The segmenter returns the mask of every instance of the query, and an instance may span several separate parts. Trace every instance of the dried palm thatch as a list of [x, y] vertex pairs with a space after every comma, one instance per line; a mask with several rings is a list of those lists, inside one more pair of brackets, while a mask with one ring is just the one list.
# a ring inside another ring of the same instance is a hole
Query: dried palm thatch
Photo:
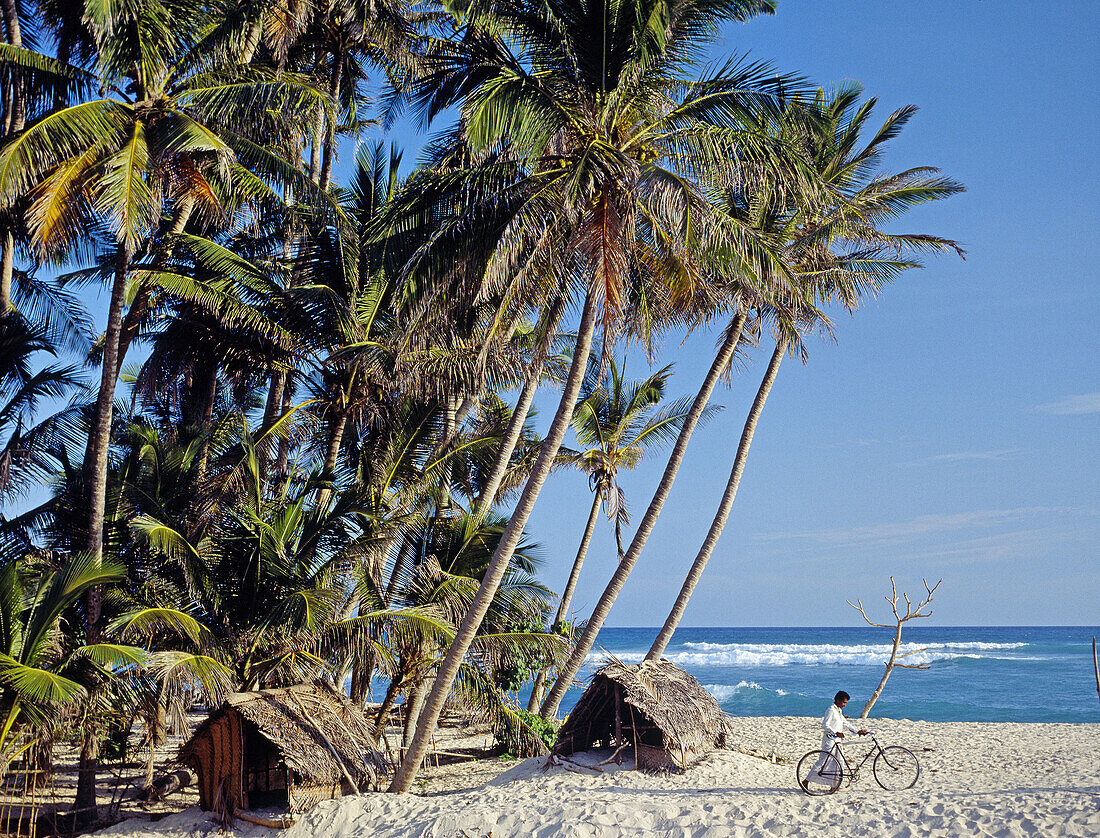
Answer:
[[291, 687], [231, 694], [221, 708], [204, 721], [180, 751], [179, 760], [191, 766], [197, 773], [201, 807], [231, 817], [235, 811], [261, 803], [283, 805], [298, 813], [321, 800], [377, 788], [384, 773], [384, 762], [373, 746], [373, 736], [364, 716], [341, 694], [324, 685], [299, 685]]
[[728, 719], [715, 700], [695, 678], [664, 660], [631, 665], [614, 662], [600, 669], [593, 675], [589, 686], [561, 728], [552, 752], [562, 756], [600, 746], [634, 746], [637, 768], [644, 770], [685, 769], [716, 748], [725, 746], [731, 734]]

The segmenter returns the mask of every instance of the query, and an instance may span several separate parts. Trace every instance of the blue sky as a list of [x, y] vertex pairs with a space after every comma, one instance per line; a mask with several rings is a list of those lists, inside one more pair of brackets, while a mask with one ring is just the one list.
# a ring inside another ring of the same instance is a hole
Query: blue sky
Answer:
[[[786, 360], [764, 412], [729, 524], [685, 617], [685, 625], [858, 625], [861, 618], [844, 601], [858, 597], [885, 610], [890, 575], [911, 595], [943, 576], [930, 624], [1097, 624], [1100, 611], [1100, 471], [1100, 374], [1096, 365], [1100, 311], [1091, 236], [1099, 221], [1095, 196], [1097, 141], [1098, 4], [1085, 2], [1037, 5], [1003, 0], [923, 0], [919, 2], [786, 1], [775, 15], [727, 30], [713, 54], [744, 51], [827, 86], [853, 78], [879, 100], [878, 116], [912, 102], [921, 108], [888, 156], [891, 169], [933, 164], [968, 186], [967, 194], [912, 212], [900, 227], [960, 239], [969, 251], [967, 261], [943, 257], [908, 275], [851, 318], [838, 317], [835, 343], [813, 341], [807, 366]], [[725, 411], [696, 435], [666, 509], [609, 619], [609, 625], [660, 625], [706, 532], [729, 473], [732, 455], [767, 356], [763, 348], [728, 390], [715, 395]], [[528, 529], [545, 547], [544, 579], [557, 591], [564, 585], [589, 506], [588, 485], [581, 474], [559, 473], [544, 490]], [[676, 363], [670, 394], [694, 393], [709, 363], [714, 334], [694, 334], [683, 346], [668, 340], [659, 361]], [[575, 598], [578, 618], [590, 611], [614, 567], [612, 527], [602, 523]], [[622, 480], [636, 518], [642, 515], [664, 464], [659, 457]], [[555, 406], [548, 393], [540, 402], [544, 424]], [[631, 357], [633, 377], [647, 372], [643, 359]]]
[[[685, 617], [685, 625], [859, 625], [860, 618], [844, 601], [858, 597], [883, 609], [891, 574], [911, 595], [942, 576], [931, 625], [1100, 623], [1100, 469], [1100, 376], [1096, 365], [1100, 311], [1091, 233], [1100, 227], [1096, 198], [1098, 52], [1089, 36], [1100, 30], [1100, 5], [1085, 0], [1038, 6], [1018, 0], [804, 0], [784, 0], [777, 15], [728, 29], [714, 48], [714, 59], [742, 51], [826, 86], [857, 79], [879, 102], [877, 117], [912, 102], [922, 109], [891, 148], [890, 169], [932, 164], [967, 185], [968, 193], [911, 213], [901, 227], [963, 241], [969, 259], [939, 258], [907, 276], [851, 317], [838, 317], [835, 343], [811, 340], [808, 365], [786, 360], [762, 418], [730, 522]], [[727, 479], [735, 446], [771, 346], [764, 346], [714, 400], [726, 409], [696, 435], [657, 529], [610, 617], [609, 625], [660, 625], [705, 534]], [[544, 547], [543, 579], [554, 591], [563, 588], [591, 501], [586, 479], [579, 473], [559, 472], [545, 488], [527, 529]], [[716, 335], [699, 331], [681, 345], [677, 335], [665, 342], [658, 363], [675, 363], [670, 395], [694, 393], [710, 361]], [[614, 567], [613, 529], [605, 520], [598, 529], [574, 604], [578, 618], [586, 617]], [[636, 518], [644, 511], [663, 466], [661, 456], [621, 479]], [[537, 400], [544, 428], [557, 402], [549, 391]], [[648, 374], [644, 359], [632, 352], [627, 370], [633, 378]], [[422, 140], [398, 130], [409, 161]], [[338, 162], [337, 177], [351, 169], [350, 149]]]

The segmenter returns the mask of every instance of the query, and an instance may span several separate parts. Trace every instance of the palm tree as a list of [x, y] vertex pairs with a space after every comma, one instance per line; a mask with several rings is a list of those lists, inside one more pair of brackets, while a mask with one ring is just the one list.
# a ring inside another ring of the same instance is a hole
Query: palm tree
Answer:
[[97, 684], [133, 678], [155, 669], [172, 670], [206, 685], [210, 683], [193, 655], [148, 655], [143, 649], [125, 642], [136, 633], [172, 628], [197, 637], [198, 625], [187, 615], [174, 608], [135, 610], [110, 628], [111, 640], [90, 645], [68, 627], [66, 616], [90, 587], [119, 581], [125, 577], [124, 566], [110, 562], [98, 562], [86, 554], [72, 557], [61, 570], [52, 568], [41, 558], [12, 553], [10, 542], [2, 545], [5, 556], [0, 564], [0, 761], [0, 774], [14, 755], [20, 733], [46, 730], [56, 725], [60, 709], [79, 701], [88, 702]]
[[18, 312], [13, 312], [0, 320], [0, 504], [12, 501], [34, 484], [46, 479], [59, 464], [55, 455], [59, 447], [76, 443], [78, 427], [73, 410], [64, 410], [39, 421], [36, 415], [43, 399], [60, 398], [73, 391], [78, 382], [75, 368], [50, 365], [37, 369], [40, 354], [55, 355], [57, 350], [47, 339], [43, 331], [28, 324]]
[[[842, 177], [858, 177], [875, 164], [874, 150], [837, 176], [816, 161], [813, 148], [795, 145], [811, 176], [801, 189], [787, 177], [777, 181], [775, 170], [762, 170], [744, 180], [748, 185], [761, 180], [766, 184], [751, 210], [740, 211], [737, 198], [727, 195], [718, 227], [730, 235], [747, 237], [750, 246], [730, 252], [728, 248], [718, 248], [717, 257], [729, 260], [736, 275], [730, 286], [737, 302], [737, 311], [725, 332], [725, 339], [695, 402], [703, 405], [721, 370], [726, 367], [747, 322], [750, 308], [764, 299], [789, 301], [804, 292], [790, 264], [787, 239], [759, 220], [785, 206], [779, 196], [799, 193], [804, 207], [821, 207], [840, 186], [832, 181]], [[626, 554], [601, 597], [581, 637], [539, 712], [545, 718], [552, 717], [588, 653], [614, 602], [642, 549], [667, 493], [682, 456], [682, 433], [650, 506]], [[883, 218], [895, 214], [914, 193], [909, 190], [910, 181], [921, 188], [945, 188], [944, 195], [957, 191], [956, 185], [933, 178], [926, 183], [918, 183], [928, 170], [916, 170], [898, 175], [897, 196], [884, 198]], [[952, 244], [926, 235], [887, 240], [869, 225], [862, 226], [868, 238], [852, 241], [853, 247], [870, 241], [884, 249], [901, 246], [941, 249]], [[866, 269], [855, 280], [865, 284], [868, 276], [878, 276], [899, 269], [900, 261], [883, 260], [881, 251], [848, 254]], [[772, 126], [779, 116], [762, 113], [760, 127], [791, 148], [792, 140], [790, 128], [785, 135]], [[891, 120], [872, 144], [875, 148], [890, 138], [899, 128]], [[770, 365], [764, 382], [774, 381], [775, 369], [787, 346]], [[788, 100], [786, 121], [802, 107], [797, 99]], [[807, 306], [794, 307], [795, 318], [807, 316]], [[833, 200], [833, 206], [843, 206], [843, 192]], [[818, 265], [824, 277], [833, 265]], [[849, 152], [856, 138], [848, 136]], [[810, 267], [802, 268], [803, 275], [813, 273]], [[797, 331], [792, 324], [786, 334]], [[902, 124], [909, 116], [901, 114]], [[843, 93], [837, 100], [848, 100]], [[692, 427], [689, 419], [684, 431]]]
[[769, 72], [759, 66], [728, 65], [700, 82], [686, 76], [704, 33], [726, 20], [741, 20], [771, 8], [771, 3], [730, 1], [717, 4], [660, 0], [605, 1], [561, 0], [536, 7], [520, 2], [474, 4], [455, 22], [462, 37], [424, 59], [429, 71], [417, 82], [434, 112], [462, 99], [462, 123], [475, 150], [507, 143], [523, 170], [517, 184], [529, 196], [516, 211], [507, 238], [532, 240], [535, 254], [554, 253], [552, 299], [576, 284], [583, 301], [573, 364], [541, 451], [478, 593], [441, 666], [411, 746], [391, 786], [391, 791], [406, 791], [418, 770], [442, 706], [554, 461], [580, 391], [602, 302], [605, 351], [609, 350], [630, 282], [638, 280], [669, 288], [687, 298], [698, 278], [692, 247], [705, 215], [701, 184], [713, 176], [731, 174], [733, 145], [745, 116], [768, 104]]
[[[97, 219], [106, 220], [117, 242], [109, 270], [112, 291], [102, 352], [102, 372], [86, 459], [90, 491], [86, 548], [92, 556], [102, 556], [108, 453], [115, 386], [127, 342], [147, 308], [150, 290], [139, 291], [126, 324], [123, 318], [127, 280], [134, 259], [158, 232], [171, 242], [195, 215], [217, 218], [230, 195], [233, 178], [245, 177], [254, 192], [264, 185], [249, 169], [292, 177], [284, 163], [250, 140], [252, 109], [264, 103], [315, 101], [320, 97], [290, 77], [275, 79], [244, 68], [224, 70], [216, 64], [219, 46], [203, 40], [210, 19], [182, 0], [146, 0], [134, 8], [89, 7], [86, 21], [95, 39], [98, 83], [109, 95], [49, 112], [8, 143], [0, 154], [0, 199], [7, 207], [26, 195], [32, 202], [26, 216], [32, 239], [41, 253], [68, 251]], [[23, 74], [42, 68], [58, 77], [87, 80], [89, 74], [27, 50], [7, 49], [3, 64]], [[87, 624], [92, 641], [100, 630], [101, 590], [89, 590]], [[81, 805], [92, 807], [86, 783], [82, 785]], [[171, 207], [166, 224], [160, 223], [163, 206]]]
[[811, 104], [792, 103], [775, 130], [803, 146], [805, 156], [828, 187], [829, 199], [823, 204], [811, 197], [781, 192], [765, 181], [755, 194], [730, 196], [730, 212], [742, 214], [776, 245], [796, 286], [769, 308], [776, 325], [777, 343], [743, 428], [729, 479], [714, 519], [673, 607], [645, 659], [658, 660], [668, 645], [721, 534], [734, 501], [758, 421], [784, 356], [793, 351], [804, 355], [798, 332], [817, 322], [829, 322], [818, 307], [837, 301], [851, 313], [864, 296], [874, 296], [904, 270], [921, 266], [911, 255], [922, 252], [962, 251], [955, 242], [923, 234], [885, 233], [880, 227], [914, 206], [952, 196], [964, 188], [925, 166], [895, 174], [879, 174], [878, 167], [886, 143], [900, 132], [916, 110], [909, 106], [893, 113], [864, 147], [858, 148], [859, 136], [871, 114], [875, 99], [859, 105], [860, 87], [852, 85], [827, 98], [822, 91]]
[[[60, 621], [63, 613], [92, 586], [122, 578], [122, 568], [109, 564], [97, 564], [84, 557], [75, 558], [64, 570], [35, 574], [28, 569], [25, 557], [7, 556], [0, 570], [0, 743], [0, 758], [4, 767], [14, 755], [17, 739], [15, 735], [24, 723], [44, 723], [53, 711], [84, 696], [86, 691], [83, 685], [63, 672], [74, 658], [67, 649]], [[84, 646], [77, 653], [94, 655], [98, 648]]]
[[[9, 208], [16, 200], [29, 199], [28, 226], [40, 254], [69, 251], [100, 218], [109, 225], [117, 242], [109, 271], [112, 291], [101, 358], [102, 372], [85, 462], [89, 486], [87, 550], [96, 559], [102, 556], [108, 457], [115, 386], [125, 349], [148, 307], [151, 290], [140, 290], [124, 323], [123, 313], [127, 281], [135, 257], [159, 231], [171, 243], [195, 214], [214, 218], [221, 214], [233, 180], [246, 175], [254, 192], [262, 183], [239, 160], [245, 158], [252, 169], [285, 174], [286, 166], [247, 138], [251, 127], [244, 106], [272, 101], [289, 91], [309, 99], [309, 89], [289, 79], [272, 80], [239, 68], [228, 74], [211, 65], [212, 45], [201, 42], [206, 21], [189, 3], [149, 0], [136, 8], [126, 7], [117, 19], [101, 9], [89, 10], [88, 20], [98, 48], [97, 71], [99, 85], [110, 95], [49, 112], [8, 143], [0, 154], [0, 200]], [[3, 63], [21, 74], [42, 67], [59, 77], [89, 78], [85, 72], [29, 51], [7, 49]], [[77, 808], [95, 814], [95, 743], [89, 732], [83, 749]], [[102, 590], [97, 585], [88, 590], [86, 623], [90, 642], [96, 642], [101, 631]], [[161, 224], [161, 208], [171, 206], [168, 223]]]
[[[689, 401], [680, 399], [663, 409], [656, 409], [663, 398], [666, 383], [671, 374], [671, 366], [667, 366], [640, 381], [625, 381], [620, 367], [612, 357], [604, 376], [588, 386], [573, 416], [573, 425], [579, 441], [590, 447], [582, 452], [570, 453], [567, 458], [588, 474], [594, 497], [582, 539], [553, 622], [555, 632], [567, 618], [572, 599], [593, 533], [601, 504], [608, 518], [615, 521], [615, 533], [619, 556], [623, 555], [621, 543], [621, 525], [627, 522], [625, 498], [617, 479], [620, 470], [633, 470], [647, 453], [674, 440], [685, 423]], [[544, 667], [537, 673], [528, 706], [528, 712], [535, 712], [542, 699], [542, 687], [548, 670]], [[709, 407], [706, 416], [718, 409]]]
[[[539, 630], [549, 609], [550, 591], [533, 579], [538, 545], [521, 542], [474, 642], [471, 655], [460, 674], [464, 704], [485, 710], [493, 717], [507, 716], [514, 719], [496, 684], [496, 675], [515, 662], [532, 658], [557, 657], [562, 650], [562, 639]], [[431, 522], [424, 556], [415, 567], [406, 567], [398, 584], [394, 603], [436, 609], [453, 625], [466, 612], [507, 522], [495, 515], [472, 526], [469, 512]], [[393, 676], [375, 726], [380, 729], [397, 693], [406, 692], [406, 723], [402, 746], [409, 745], [433, 672], [447, 646], [436, 639], [414, 637], [400, 646], [400, 666]], [[517, 626], [535, 626], [531, 631]]]

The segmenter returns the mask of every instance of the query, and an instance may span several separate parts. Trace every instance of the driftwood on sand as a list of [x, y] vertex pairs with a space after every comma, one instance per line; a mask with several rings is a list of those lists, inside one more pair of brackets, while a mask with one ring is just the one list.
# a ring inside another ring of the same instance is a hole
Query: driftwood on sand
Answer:
[[715, 749], [726, 745], [730, 735], [728, 719], [715, 700], [695, 679], [666, 660], [629, 665], [616, 662], [603, 667], [593, 675], [589, 686], [560, 730], [552, 754], [561, 757], [602, 745], [622, 749], [625, 744], [634, 748], [637, 767], [644, 770], [685, 769]]
[[160, 801], [195, 782], [195, 776], [187, 767], [179, 767], [174, 770], [156, 779], [148, 786], [140, 790], [135, 799], [151, 802]]

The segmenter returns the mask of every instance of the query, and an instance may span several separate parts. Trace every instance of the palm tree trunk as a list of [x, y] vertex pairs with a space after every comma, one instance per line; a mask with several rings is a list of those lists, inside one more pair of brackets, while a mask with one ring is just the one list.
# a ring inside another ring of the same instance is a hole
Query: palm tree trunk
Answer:
[[529, 367], [527, 376], [489, 476], [474, 505], [473, 525], [483, 520], [495, 503], [496, 496], [519, 439], [535, 394], [541, 381], [549, 350], [565, 308], [565, 297], [559, 296], [554, 302], [548, 314], [546, 332]]
[[267, 430], [279, 419], [283, 396], [283, 392], [286, 385], [287, 371], [279, 369], [271, 374], [264, 415], [261, 430]]
[[[132, 342], [136, 337], [140, 329], [142, 320], [150, 310], [150, 305], [155, 288], [144, 282], [139, 289], [125, 316], [120, 335], [115, 374], [116, 380], [121, 371], [121, 366]], [[184, 195], [179, 201], [175, 209], [172, 222], [165, 235], [169, 242], [168, 246], [159, 252], [153, 262], [153, 268], [163, 268], [171, 257], [173, 249], [172, 239], [183, 232], [193, 213], [196, 199], [190, 195]]]
[[[322, 479], [326, 481], [334, 481], [337, 461], [342, 443], [342, 440], [350, 413], [346, 410], [338, 414], [334, 425], [322, 471]], [[332, 484], [324, 486], [318, 493], [316, 506], [322, 509], [327, 503], [332, 493]]]
[[[281, 435], [278, 440], [277, 447], [278, 454], [275, 464], [275, 474], [279, 494], [283, 491], [289, 476], [289, 465], [290, 441], [285, 435]], [[282, 391], [280, 410], [277, 418], [281, 417], [289, 411], [293, 397], [293, 379], [288, 372]]]
[[[5, 317], [11, 308], [11, 290], [13, 277], [15, 241], [13, 233], [9, 231], [4, 233], [3, 247], [0, 253], [0, 318]], [[25, 121], [25, 110], [19, 82], [13, 78], [7, 81], [7, 94], [10, 99], [5, 115], [5, 123], [6, 133], [15, 134], [23, 129]], [[16, 0], [2, 0], [2, 10], [8, 43], [17, 47], [21, 47], [21, 30]]]
[[14, 253], [15, 245], [13, 233], [7, 232], [4, 236], [3, 244], [0, 253], [0, 318], [6, 317], [11, 309], [11, 292], [14, 270]]
[[[93, 428], [86, 457], [89, 487], [88, 552], [93, 555], [96, 562], [102, 561], [108, 456], [113, 413], [113, 401], [117, 377], [115, 373], [117, 367], [126, 281], [130, 257], [129, 246], [120, 243], [118, 251], [104, 343], [100, 388], [94, 413]], [[99, 625], [101, 614], [102, 590], [97, 586], [89, 590], [87, 624], [89, 644], [99, 642]]]
[[738, 313], [728, 326], [724, 340], [693, 403], [668, 460], [662, 478], [630, 544], [596, 606], [580, 639], [575, 646], [539, 711], [541, 718], [549, 719], [555, 716], [561, 701], [594, 644], [598, 632], [642, 551], [669, 494], [693, 432], [704, 412], [708, 401], [721, 375], [730, 363], [744, 327], [747, 317], [746, 313]]
[[[603, 485], [598, 485], [577, 555], [573, 564], [570, 575], [560, 601], [552, 628], [563, 621], [568, 613], [571, 602], [598, 518], [604, 491]], [[527, 712], [536, 712], [542, 700], [542, 693], [549, 667], [541, 667], [536, 676], [527, 708]]]
[[[89, 491], [89, 509], [87, 550], [97, 564], [101, 562], [103, 553], [108, 460], [117, 365], [127, 273], [131, 256], [128, 244], [119, 244], [104, 344], [100, 389], [95, 408], [92, 432], [85, 461]], [[94, 819], [96, 800], [96, 779], [98, 744], [93, 730], [85, 730], [78, 772], [76, 807], [84, 812], [89, 819]], [[86, 598], [86, 639], [92, 645], [100, 641], [103, 593], [102, 585], [89, 588]]]
[[201, 421], [200, 426], [202, 434], [199, 463], [196, 472], [197, 481], [201, 482], [205, 476], [208, 465], [214, 409], [216, 402], [218, 383], [218, 366], [215, 360], [210, 366], [204, 386]]
[[379, 707], [374, 721], [373, 732], [375, 740], [379, 739], [384, 731], [389, 714], [395, 703], [400, 689], [400, 678], [395, 674], [388, 687], [382, 703]]
[[314, 117], [314, 124], [311, 130], [311, 147], [309, 177], [314, 184], [319, 184], [320, 175], [321, 153], [322, 139], [325, 123], [325, 109], [319, 106]]
[[[457, 400], [449, 395], [444, 399], [444, 421], [442, 438], [437, 450], [437, 456], [446, 457], [450, 450], [457, 430]], [[453, 461], [448, 457], [442, 464], [442, 471], [440, 483], [439, 501], [437, 505], [437, 511], [438, 517], [447, 514], [451, 506], [451, 488], [453, 472]]]
[[680, 592], [664, 624], [647, 655], [645, 660], [656, 661], [660, 659], [681, 619], [692, 594], [720, 538], [736, 496], [754, 434], [765, 403], [776, 378], [779, 366], [789, 344], [785, 337], [778, 341], [744, 426], [729, 479], [719, 506], [706, 537], [691, 567]]
[[418, 681], [407, 694], [405, 703], [406, 713], [403, 729], [401, 746], [403, 751], [407, 750], [414, 738], [427, 696], [428, 696], [429, 679], [425, 678]]
[[596, 491], [582, 540], [556, 614], [555, 623], [563, 621], [569, 610], [579, 577], [580, 571], [586, 557], [598, 518], [600, 505], [604, 495], [604, 488], [601, 484]]
[[250, 64], [253, 59], [260, 42], [263, 28], [263, 20], [262, 16], [257, 16], [256, 20], [250, 25], [248, 35], [240, 57], [240, 64]]
[[0, 12], [2, 12], [7, 33], [7, 42], [16, 47], [21, 47], [21, 27], [18, 12], [18, 4], [17, 0], [3, 0], [0, 3]]
[[558, 408], [530, 475], [494, 553], [470, 608], [464, 617], [444, 658], [418, 722], [415, 736], [389, 789], [394, 792], [407, 792], [420, 767], [432, 732], [464, 658], [504, 576], [539, 493], [548, 476], [566, 432], [586, 371], [597, 316], [598, 302], [596, 291], [589, 290], [584, 303], [573, 360]]
[[333, 100], [334, 110], [330, 118], [326, 117], [326, 134], [323, 149], [319, 181], [319, 187], [321, 191], [327, 190], [329, 184], [334, 152], [336, 128], [338, 117], [338, 104], [345, 57], [343, 49], [338, 47], [334, 55], [331, 85], [329, 93]]

